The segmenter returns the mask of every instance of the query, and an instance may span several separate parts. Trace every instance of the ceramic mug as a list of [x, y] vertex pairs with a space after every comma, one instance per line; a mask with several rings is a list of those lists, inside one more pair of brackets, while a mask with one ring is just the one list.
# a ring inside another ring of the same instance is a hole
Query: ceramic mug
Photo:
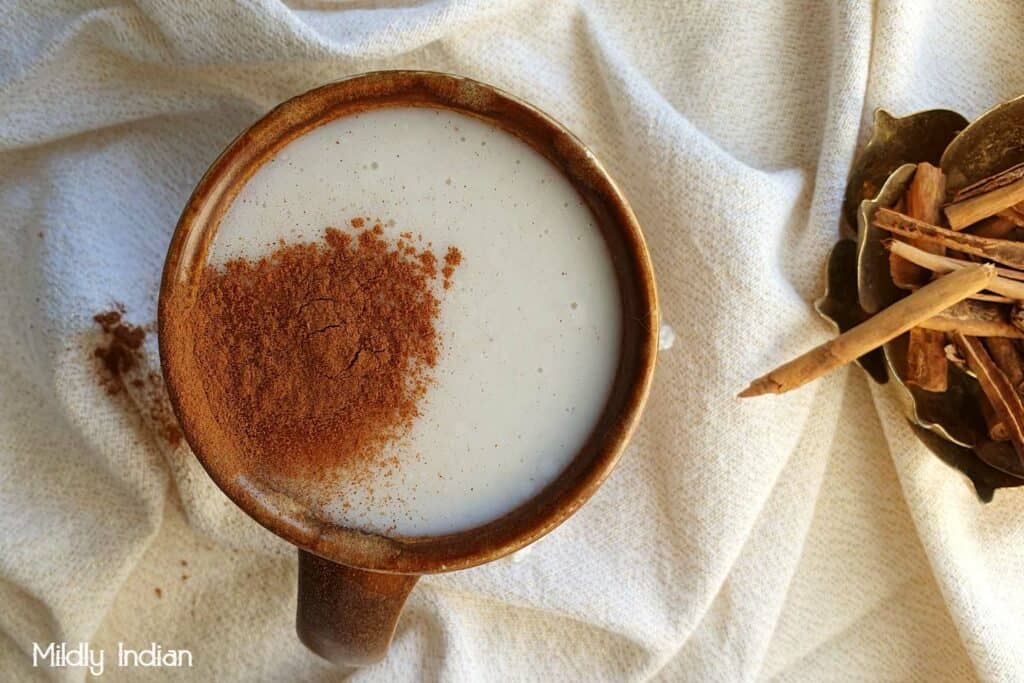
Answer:
[[[597, 490], [620, 456], [639, 419], [652, 379], [657, 351], [658, 311], [652, 266], [639, 225], [625, 198], [591, 152], [576, 138], [543, 112], [493, 87], [469, 79], [435, 72], [390, 71], [369, 73], [319, 87], [280, 104], [235, 139], [209, 168], [186, 204], [170, 244], [161, 285], [158, 320], [162, 367], [170, 398], [189, 445], [212, 479], [232, 500], [259, 523], [299, 548], [297, 631], [302, 641], [319, 655], [339, 664], [357, 665], [375, 662], [385, 656], [404, 602], [420, 575], [468, 568], [503, 557], [542, 537], [570, 516]], [[287, 143], [318, 126], [339, 117], [383, 107], [429, 107], [450, 110], [486, 121], [519, 137], [547, 159], [571, 182], [589, 207], [610, 250], [619, 286], [623, 325], [620, 356], [613, 386], [602, 414], [582, 448], [559, 476], [536, 496], [497, 520], [469, 530], [434, 537], [396, 538], [365, 533], [319, 518], [285, 495], [270, 490], [255, 493], [235, 480], [230, 435], [219, 432], [201, 392], [189, 392], [183, 378], [193, 371], [186, 353], [172, 358], [168, 351], [176, 333], [168, 312], [173, 298], [192, 296], [221, 216], [253, 173]]]

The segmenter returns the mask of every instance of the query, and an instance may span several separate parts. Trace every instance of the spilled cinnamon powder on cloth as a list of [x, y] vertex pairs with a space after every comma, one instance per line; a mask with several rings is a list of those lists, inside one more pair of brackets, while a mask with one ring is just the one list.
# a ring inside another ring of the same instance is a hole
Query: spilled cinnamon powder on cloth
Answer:
[[132, 325], [122, 321], [123, 311], [119, 308], [94, 315], [93, 319], [101, 328], [103, 336], [94, 349], [92, 354], [101, 362], [104, 372], [100, 376], [100, 381], [110, 394], [120, 393], [124, 386], [124, 374], [136, 367], [140, 356], [140, 349], [145, 339], [146, 333], [144, 328]]
[[[420, 251], [407, 243], [391, 246], [379, 222], [354, 235], [329, 227], [321, 243], [283, 244], [260, 260], [235, 259], [218, 268], [207, 266], [200, 276], [198, 292], [186, 311], [171, 309], [170, 316], [188, 321], [194, 372], [182, 378], [179, 391], [202, 392], [221, 428], [237, 438], [246, 457], [246, 468], [263, 476], [308, 477], [327, 474], [337, 466], [371, 461], [389, 442], [407, 432], [418, 413], [417, 405], [426, 390], [439, 353], [439, 336], [435, 325], [439, 310], [436, 258], [427, 248]], [[364, 227], [364, 218], [349, 221], [356, 230]]]
[[123, 319], [125, 311], [123, 306], [119, 304], [114, 309], [93, 315], [93, 321], [100, 327], [101, 335], [93, 347], [92, 355], [97, 361], [97, 378], [108, 394], [115, 395], [125, 392], [131, 395], [143, 417], [168, 444], [175, 448], [181, 441], [182, 435], [166, 395], [162, 377], [159, 373], [146, 368], [142, 348], [147, 335], [146, 327], [131, 324]]

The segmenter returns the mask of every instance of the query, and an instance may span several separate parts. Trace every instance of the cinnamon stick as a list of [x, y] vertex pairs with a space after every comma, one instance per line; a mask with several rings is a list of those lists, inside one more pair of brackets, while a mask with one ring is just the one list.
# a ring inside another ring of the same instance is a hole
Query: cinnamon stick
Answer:
[[919, 326], [910, 329], [907, 352], [907, 367], [906, 384], [930, 392], [945, 392], [948, 387], [948, 363], [944, 349], [946, 336], [944, 332]]
[[1006, 376], [1019, 395], [1021, 392], [1022, 384], [1024, 384], [1024, 361], [1014, 342], [1010, 339], [999, 337], [984, 339], [984, 343], [993, 360]]
[[1009, 323], [1024, 333], [1024, 310], [1019, 304], [1014, 306], [1013, 306], [1009, 315]]
[[950, 204], [944, 210], [951, 229], [957, 230], [994, 215], [1007, 208], [1024, 201], [1024, 177], [1011, 183], [979, 195]]
[[1020, 163], [1001, 172], [982, 179], [957, 191], [952, 199], [954, 203], [990, 192], [1024, 178], [1024, 163]]
[[[906, 213], [912, 217], [933, 224], [938, 223], [941, 217], [940, 209], [945, 197], [945, 176], [940, 169], [926, 162], [918, 163], [914, 176], [905, 195]], [[930, 279], [932, 273], [890, 251], [890, 272], [895, 286], [905, 289], [914, 289]], [[908, 238], [907, 241], [914, 246], [930, 253], [942, 254], [946, 251], [943, 246], [927, 240]]]
[[969, 266], [935, 280], [835, 338], [788, 362], [752, 382], [739, 396], [749, 397], [770, 393], [782, 393], [794, 389], [843, 365], [878, 347], [939, 313], [958, 301], [987, 287], [995, 277], [995, 267], [980, 264]]
[[982, 237], [968, 233], [951, 230], [920, 221], [906, 215], [884, 208], [879, 208], [875, 213], [873, 225], [883, 230], [906, 237], [915, 238], [935, 243], [957, 251], [973, 254], [1020, 269], [1024, 269], [1024, 243], [1008, 240]]
[[1019, 457], [1024, 457], [1024, 403], [1007, 377], [997, 365], [979, 340], [959, 333], [954, 333], [953, 338], [967, 361], [969, 367], [978, 380], [983, 392], [994, 410], [996, 418], [1006, 427], [1009, 437]]
[[1016, 303], [1016, 300], [1005, 296], [993, 294], [977, 293], [968, 298], [972, 300], [1005, 304], [1012, 304]]
[[916, 171], [906, 194], [906, 213], [919, 220], [933, 224], [939, 223], [941, 219], [941, 207], [945, 200], [945, 192], [946, 182], [945, 177], [941, 169], [926, 162], [917, 163]]
[[995, 217], [1001, 218], [1011, 223], [1016, 227], [1024, 227], [1024, 204], [1018, 204], [997, 213]]
[[985, 220], [971, 227], [970, 232], [978, 236], [1002, 239], [1006, 237], [1018, 226], [1012, 221], [997, 215], [991, 218]]
[[[941, 331], [913, 328], [908, 337], [906, 384], [931, 392], [943, 392], [947, 390], [948, 372], [948, 363], [944, 352], [945, 336]], [[913, 218], [929, 223], [938, 223], [941, 218], [940, 210], [945, 198], [945, 177], [941, 169], [922, 161], [917, 166], [913, 179], [905, 195], [907, 214]], [[895, 282], [897, 275], [906, 278], [905, 282], [924, 283], [933, 276], [930, 272], [890, 252], [890, 267]], [[914, 246], [926, 252], [944, 255], [945, 249], [940, 245], [920, 240], [907, 240]]]
[[1009, 441], [1009, 431], [1006, 425], [999, 417], [991, 403], [984, 394], [980, 398], [980, 406], [982, 415], [985, 421], [989, 437], [994, 441]]
[[919, 325], [923, 328], [948, 332], [960, 332], [968, 336], [981, 337], [1001, 337], [1009, 339], [1024, 339], [1024, 332], [1016, 327], [1010, 320], [1010, 312], [1006, 306], [970, 300], [965, 300], [955, 304]]
[[[946, 273], [978, 264], [968, 261], [928, 253], [902, 242], [893, 241], [889, 245], [890, 249], [898, 253], [902, 257], [937, 273]], [[1012, 278], [1023, 278], [1024, 274], [1003, 268], [996, 268], [997, 275], [986, 289], [1008, 297], [1016, 301], [1024, 301], [1024, 282]]]
[[925, 329], [939, 331], [947, 333], [959, 332], [966, 335], [982, 338], [993, 338], [998, 337], [1010, 339], [1024, 339], [1024, 333], [1010, 325], [995, 321], [973, 320], [958, 320], [940, 315], [923, 322], [919, 326]]

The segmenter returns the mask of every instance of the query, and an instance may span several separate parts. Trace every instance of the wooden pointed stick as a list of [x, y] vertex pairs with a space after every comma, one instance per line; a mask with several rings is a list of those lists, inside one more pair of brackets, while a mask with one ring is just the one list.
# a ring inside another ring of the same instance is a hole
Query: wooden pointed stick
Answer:
[[846, 332], [753, 381], [739, 396], [749, 397], [770, 393], [784, 393], [800, 386], [860, 357], [930, 318], [968, 296], [986, 288], [995, 277], [995, 267], [980, 264], [967, 267], [940, 278], [919, 289]]
[[[944, 273], [965, 268], [976, 264], [972, 262], [924, 252], [906, 243], [893, 241], [888, 247], [904, 258], [938, 273]], [[998, 275], [990, 284], [987, 289], [1010, 298], [1016, 301], [1024, 301], [1024, 282], [1009, 278], [1024, 276], [1024, 274], [997, 268]]]
[[932, 242], [954, 250], [976, 255], [1020, 269], [1024, 269], [1024, 243], [1001, 239], [988, 238], [947, 229], [917, 220], [903, 214], [884, 208], [879, 208], [874, 214], [873, 225], [883, 230], [906, 237]]
[[994, 215], [1007, 208], [1024, 201], [1024, 177], [1011, 183], [985, 193], [948, 205], [945, 209], [945, 213], [951, 228], [957, 230]]

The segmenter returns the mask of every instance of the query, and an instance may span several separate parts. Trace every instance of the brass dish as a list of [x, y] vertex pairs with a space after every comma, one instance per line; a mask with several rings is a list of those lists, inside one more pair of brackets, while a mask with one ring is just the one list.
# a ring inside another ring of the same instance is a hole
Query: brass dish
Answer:
[[[871, 218], [879, 206], [892, 207], [904, 193], [919, 161], [939, 165], [947, 176], [947, 189], [951, 192], [1024, 161], [1024, 95], [993, 108], [969, 125], [965, 117], [948, 110], [930, 110], [897, 119], [881, 109], [876, 112], [872, 136], [853, 164], [845, 193], [839, 239], [829, 258], [826, 294], [814, 304], [817, 311], [843, 332], [905, 295], [892, 282], [880, 231], [871, 227]], [[991, 501], [995, 489], [1024, 485], [1024, 475], [1009, 443], [987, 442], [985, 421], [980, 411], [980, 387], [972, 374], [951, 365], [948, 390], [938, 394], [906, 386], [901, 370], [906, 367], [907, 334], [857, 360], [875, 381], [893, 388], [906, 408], [906, 417], [924, 444], [938, 457], [968, 477], [982, 502]]]

